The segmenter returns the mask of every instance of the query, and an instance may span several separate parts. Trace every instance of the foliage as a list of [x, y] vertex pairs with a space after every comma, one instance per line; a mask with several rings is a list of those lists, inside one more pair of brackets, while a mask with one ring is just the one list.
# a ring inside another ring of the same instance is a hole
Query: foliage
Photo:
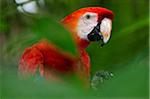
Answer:
[[[38, 99], [49, 98], [53, 98], [51, 99], [58, 98], [96, 98], [94, 99], [101, 98], [132, 98], [130, 99], [139, 98], [148, 99], [148, 78], [149, 80], [148, 73], [149, 73], [148, 68], [149, 67], [148, 60], [149, 60], [148, 53], [149, 19], [148, 10], [149, 4], [148, 6], [147, 0], [45, 0], [45, 7], [40, 7], [39, 13], [34, 15], [30, 14], [23, 13], [19, 13], [16, 8], [18, 6], [11, 0], [1, 0], [0, 19], [1, 17], [0, 26], [0, 41], [2, 45], [1, 56], [1, 67], [0, 71], [1, 83], [1, 94], [2, 99], [17, 98], [15, 99], [34, 98]], [[69, 33], [58, 23], [63, 17], [72, 12], [80, 8], [89, 6], [98, 6], [105, 7], [111, 10], [115, 13], [115, 19], [113, 23], [112, 37], [109, 43], [102, 48], [101, 48], [99, 43], [93, 43], [86, 49], [90, 55], [91, 59], [91, 77], [96, 71], [101, 70], [108, 70], [114, 72], [114, 77], [110, 79], [99, 85], [98, 91], [91, 90], [85, 91], [78, 83], [78, 81], [71, 82], [71, 84], [64, 84], [50, 83], [41, 78], [37, 78], [42, 80], [35, 81], [33, 78], [26, 80], [18, 78], [17, 73], [18, 60], [21, 54], [25, 48], [37, 42], [42, 38], [45, 38], [59, 46], [62, 50], [67, 51], [75, 55], [77, 54], [75, 45], [71, 38]]]

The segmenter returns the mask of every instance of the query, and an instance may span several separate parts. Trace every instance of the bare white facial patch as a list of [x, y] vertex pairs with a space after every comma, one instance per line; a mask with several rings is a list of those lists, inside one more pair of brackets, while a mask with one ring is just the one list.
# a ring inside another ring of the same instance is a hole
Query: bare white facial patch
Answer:
[[80, 38], [88, 40], [87, 37], [87, 36], [94, 28], [98, 23], [97, 21], [98, 19], [98, 15], [96, 13], [88, 12], [86, 13], [82, 16], [80, 18], [78, 22], [77, 30], [77, 34]]

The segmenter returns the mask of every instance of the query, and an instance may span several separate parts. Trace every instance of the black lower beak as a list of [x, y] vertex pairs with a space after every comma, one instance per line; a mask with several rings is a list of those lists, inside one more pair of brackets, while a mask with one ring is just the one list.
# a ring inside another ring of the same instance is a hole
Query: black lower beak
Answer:
[[91, 41], [97, 41], [101, 40], [101, 36], [98, 34], [94, 32], [90, 32], [92, 33], [88, 34], [88, 39]]
[[88, 39], [91, 41], [96, 41], [103, 40], [103, 36], [101, 35], [100, 34], [100, 23], [98, 23], [97, 26], [95, 26], [93, 30], [88, 34]]
[[[100, 23], [98, 23], [97, 26], [95, 26], [93, 30], [88, 34], [88, 37], [89, 41], [98, 41], [102, 40], [102, 43], [103, 41], [103, 37], [100, 33]], [[104, 44], [103, 42], [101, 45], [102, 47]]]

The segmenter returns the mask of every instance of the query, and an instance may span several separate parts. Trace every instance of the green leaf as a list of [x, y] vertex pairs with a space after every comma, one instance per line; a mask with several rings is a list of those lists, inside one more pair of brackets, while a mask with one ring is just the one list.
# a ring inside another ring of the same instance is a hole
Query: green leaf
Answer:
[[57, 46], [65, 51], [67, 51], [73, 54], [73, 55], [77, 54], [77, 52], [75, 44], [72, 38], [70, 33], [66, 30], [63, 28], [64, 27], [50, 18], [46, 17], [44, 17], [36, 19], [36, 21], [33, 27], [33, 30], [36, 34], [37, 35], [42, 39], [45, 38], [50, 42], [54, 43]]
[[149, 17], [144, 17], [146, 18], [143, 18], [137, 21], [131, 25], [126, 27], [120, 31], [119, 31], [117, 36], [115, 36], [116, 39], [120, 37], [127, 36], [136, 31], [137, 30], [149, 25]]
[[142, 99], [148, 99], [148, 82], [149, 84], [148, 77], [149, 79], [148, 72], [148, 59], [147, 50], [143, 50], [145, 51], [141, 51], [137, 56], [132, 58], [132, 61], [128, 61], [128, 63], [123, 63], [119, 64], [119, 68], [117, 68], [114, 72], [113, 70], [114, 77], [111, 79], [107, 81], [104, 81], [104, 83], [100, 84], [99, 89], [96, 94], [101, 97], [109, 97], [107, 98], [114, 97], [121, 97], [127, 99], [132, 97]]

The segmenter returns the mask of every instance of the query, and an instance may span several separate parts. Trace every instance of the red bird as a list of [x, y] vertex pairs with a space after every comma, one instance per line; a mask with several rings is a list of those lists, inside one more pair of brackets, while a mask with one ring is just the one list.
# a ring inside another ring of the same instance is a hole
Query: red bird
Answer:
[[90, 74], [90, 59], [88, 54], [85, 50], [85, 48], [89, 45], [91, 41], [98, 41], [102, 40], [103, 44], [107, 43], [111, 35], [112, 24], [113, 16], [114, 18], [113, 12], [107, 9], [99, 7], [86, 7], [88, 8], [84, 8], [80, 9], [65, 17], [61, 22], [64, 27], [71, 32], [74, 41], [75, 41], [79, 55], [78, 57], [70, 56], [72, 55], [66, 52], [62, 52], [59, 48], [45, 40], [35, 44], [32, 46], [28, 48], [26, 48], [20, 60], [19, 67], [19, 72], [23, 74], [29, 74], [33, 75], [35, 74], [38, 69], [39, 71], [41, 76], [45, 77], [45, 78], [58, 80], [61, 79], [61, 76], [64, 75], [76, 74], [80, 79], [87, 82], [89, 78]]

